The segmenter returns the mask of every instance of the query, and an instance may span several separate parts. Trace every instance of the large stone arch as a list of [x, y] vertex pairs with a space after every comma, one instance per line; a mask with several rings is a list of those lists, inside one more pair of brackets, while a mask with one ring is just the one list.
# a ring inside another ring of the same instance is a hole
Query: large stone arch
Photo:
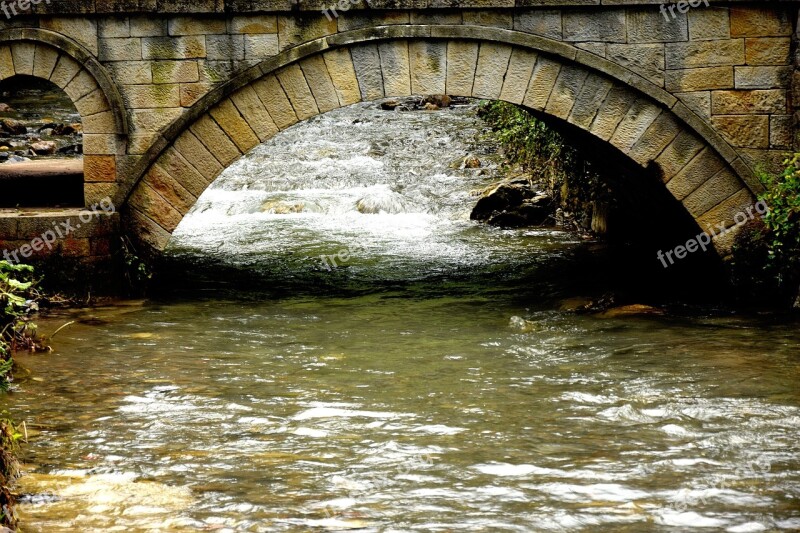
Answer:
[[37, 28], [17, 28], [0, 31], [0, 80], [20, 75], [31, 76], [48, 80], [63, 90], [71, 99], [82, 119], [84, 138], [84, 200], [87, 207], [108, 196], [113, 197], [118, 193], [117, 157], [126, 153], [127, 118], [119, 91], [104, 67], [83, 47], [75, 41], [54, 32]]
[[[443, 94], [504, 100], [571, 124], [623, 153], [636, 164], [657, 173], [672, 194], [702, 228], [733, 225], [734, 215], [750, 205], [761, 188], [742, 158], [710, 126], [669, 93], [631, 71], [567, 44], [513, 31], [471, 26], [405, 26], [367, 28], [338, 34], [303, 44], [253, 67], [207, 95], [165, 131], [140, 162], [134, 184], [126, 200], [125, 220], [128, 233], [150, 253], [163, 250], [175, 228], [205, 189], [228, 166], [245, 153], [287, 127], [318, 114], [363, 101], [420, 94]], [[722, 256], [730, 252], [732, 233], [714, 243]]]

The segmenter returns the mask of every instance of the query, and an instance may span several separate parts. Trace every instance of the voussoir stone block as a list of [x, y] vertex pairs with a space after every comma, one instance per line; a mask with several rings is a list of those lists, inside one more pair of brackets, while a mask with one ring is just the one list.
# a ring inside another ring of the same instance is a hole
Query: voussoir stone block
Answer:
[[229, 137], [209, 115], [203, 115], [189, 128], [192, 132], [203, 144], [208, 151], [225, 167], [229, 165], [239, 157], [241, 153], [237, 147]]
[[701, 185], [684, 199], [683, 198], [682, 203], [692, 216], [696, 218], [701, 216], [734, 194], [742, 188], [742, 181], [728, 168], [724, 168]]
[[408, 50], [409, 56], [411, 90], [412, 94], [444, 94], [446, 87], [446, 66], [447, 46], [445, 42], [437, 41], [410, 41]]
[[185, 158], [174, 146], [167, 149], [159, 159], [154, 168], [158, 167], [170, 175], [185, 189], [195, 197], [199, 197], [207, 187], [210, 181], [185, 159]]
[[568, 117], [574, 106], [579, 93], [588, 75], [588, 71], [580, 66], [570, 65], [565, 65], [561, 69], [553, 89], [545, 107], [545, 112], [551, 115], [564, 119]]
[[304, 120], [320, 113], [315, 100], [303, 73], [298, 64], [293, 64], [279, 70], [276, 75], [299, 120]]
[[447, 62], [446, 93], [459, 96], [471, 96], [477, 64], [479, 49], [479, 45], [473, 42], [449, 41], [447, 47]]
[[514, 48], [511, 54], [506, 74], [502, 86], [499, 99], [516, 104], [521, 104], [527, 91], [528, 86], [538, 54], [535, 52], [518, 48]]
[[271, 117], [252, 86], [246, 86], [232, 95], [231, 99], [241, 115], [258, 137], [261, 142], [268, 140], [279, 131], [278, 127], [275, 125]]
[[382, 85], [386, 96], [406, 96], [411, 94], [411, 85], [408, 42], [404, 40], [390, 42], [380, 43], [377, 48], [379, 53], [380, 63], [377, 73], [378, 77], [382, 75]]
[[526, 94], [523, 100], [523, 105], [531, 109], [541, 111], [546, 106], [561, 69], [561, 64], [556, 61], [540, 55], [537, 59]]
[[340, 105], [342, 106], [351, 105], [361, 101], [361, 95], [357, 77], [355, 71], [349, 50], [343, 48], [326, 52], [323, 56], [329, 73], [336, 90]]
[[321, 113], [327, 112], [337, 108], [340, 106], [336, 90], [323, 58], [319, 54], [301, 61], [300, 66], [304, 74], [316, 102], [318, 108]]
[[252, 84], [254, 89], [267, 110], [276, 126], [282, 130], [298, 122], [298, 118], [286, 94], [277, 78], [271, 73]]
[[219, 161], [191, 131], [187, 131], [182, 134], [174, 141], [173, 146], [178, 153], [188, 162], [210, 183], [224, 169]]
[[588, 130], [612, 87], [613, 83], [606, 77], [594, 73], [590, 73], [585, 80], [582, 88], [576, 98], [575, 104], [567, 120], [571, 123]]
[[359, 85], [362, 100], [366, 101], [379, 99], [385, 96], [381, 63], [382, 59], [378, 49], [378, 45], [372, 45], [358, 46], [351, 48], [351, 55], [354, 68]]
[[40, 44], [36, 46], [33, 70], [33, 75], [40, 78], [49, 79], [55, 67], [59, 57], [59, 51], [52, 47]]
[[511, 46], [493, 43], [481, 43], [478, 58], [473, 85], [472, 94], [474, 97], [495, 99], [499, 97], [502, 87], [500, 81], [504, 79], [508, 66], [512, 51]]
[[[667, 187], [676, 199], [682, 200], [688, 196], [693, 192], [701, 185], [713, 177], [725, 167], [725, 163], [710, 148], [705, 148], [696, 156], [667, 183]], [[737, 190], [743, 185], [739, 184]]]

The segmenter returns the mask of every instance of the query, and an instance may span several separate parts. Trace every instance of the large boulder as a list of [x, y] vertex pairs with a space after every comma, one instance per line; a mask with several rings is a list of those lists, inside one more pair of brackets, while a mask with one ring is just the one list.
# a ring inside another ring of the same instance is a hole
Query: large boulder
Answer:
[[51, 155], [55, 153], [57, 149], [57, 144], [53, 141], [39, 141], [30, 145], [31, 150], [37, 155]]
[[548, 194], [533, 190], [526, 179], [517, 179], [503, 182], [483, 194], [470, 215], [471, 219], [485, 222], [491, 225], [503, 227], [514, 227], [539, 226], [551, 223], [555, 206], [553, 200]]
[[27, 128], [23, 124], [16, 120], [10, 119], [0, 119], [0, 130], [8, 134], [13, 135], [23, 135], [27, 133]]

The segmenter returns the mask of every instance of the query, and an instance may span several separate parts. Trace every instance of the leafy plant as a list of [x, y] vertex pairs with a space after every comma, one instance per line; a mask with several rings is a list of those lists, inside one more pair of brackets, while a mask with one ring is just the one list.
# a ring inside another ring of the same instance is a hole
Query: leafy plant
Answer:
[[769, 210], [764, 217], [764, 222], [768, 230], [767, 237], [768, 267], [775, 270], [780, 284], [797, 281], [800, 269], [800, 153], [796, 153], [784, 161], [784, 170], [778, 177], [762, 172], [760, 176], [767, 190], [759, 198], [767, 204]]
[[33, 268], [27, 265], [17, 265], [4, 261], [0, 261], [0, 391], [7, 391], [10, 385], [11, 373], [13, 366], [12, 351], [20, 344], [25, 345], [35, 337], [35, 326], [26, 319], [26, 312], [29, 305], [29, 301], [33, 295]]
[[591, 162], [581, 156], [577, 149], [567, 144], [561, 135], [527, 111], [515, 105], [500, 101], [483, 101], [480, 106], [478, 113], [493, 130], [495, 139], [503, 146], [504, 153], [509, 163], [520, 166], [529, 173], [530, 179], [546, 187], [548, 191], [565, 210], [574, 212], [580, 219], [591, 203], [596, 200], [612, 203], [613, 199], [600, 175], [593, 167]]

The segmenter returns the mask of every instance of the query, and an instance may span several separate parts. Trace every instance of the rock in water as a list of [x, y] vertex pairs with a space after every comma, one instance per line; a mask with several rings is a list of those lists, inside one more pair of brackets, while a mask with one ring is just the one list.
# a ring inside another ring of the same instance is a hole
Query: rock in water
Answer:
[[55, 153], [57, 149], [57, 144], [53, 141], [41, 141], [31, 144], [30, 148], [33, 150], [36, 155], [51, 155]]
[[405, 198], [400, 194], [393, 191], [382, 191], [368, 194], [356, 202], [356, 209], [363, 214], [374, 214], [383, 213], [394, 214], [407, 212], [407, 203]]
[[16, 120], [10, 119], [0, 119], [0, 130], [8, 134], [13, 135], [23, 135], [27, 133], [27, 128], [23, 124]]
[[543, 225], [547, 223], [552, 216], [554, 204], [551, 197], [544, 193], [532, 190], [527, 180], [523, 179], [503, 182], [483, 195], [474, 208], [470, 216], [472, 220], [484, 221], [491, 225], [503, 227], [519, 227]]
[[525, 319], [519, 316], [512, 316], [509, 321], [509, 328], [522, 332], [529, 332], [535, 330], [535, 323], [531, 321]]
[[[435, 109], [448, 107], [451, 105], [452, 99], [449, 95], [430, 95], [423, 98], [422, 102], [423, 106], [427, 106], [429, 104], [436, 106]], [[427, 109], [429, 107], [424, 107]]]
[[634, 304], [611, 308], [596, 315], [602, 318], [611, 318], [648, 315], [663, 315], [664, 311], [661, 309], [646, 305], [638, 304]]
[[7, 104], [3, 103], [0, 103], [0, 112], [12, 112], [14, 111], [12, 107]]

